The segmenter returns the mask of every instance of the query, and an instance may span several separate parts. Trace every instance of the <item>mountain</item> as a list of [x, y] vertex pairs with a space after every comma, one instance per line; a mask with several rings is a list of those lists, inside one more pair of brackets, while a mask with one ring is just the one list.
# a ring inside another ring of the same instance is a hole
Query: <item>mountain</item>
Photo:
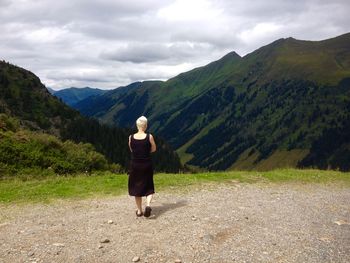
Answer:
[[[98, 118], [103, 122], [124, 127], [133, 126], [136, 116], [144, 115], [149, 117], [151, 130], [165, 138], [177, 151], [183, 163], [188, 165], [211, 170], [240, 169], [269, 169], [279, 167], [312, 167], [348, 170], [350, 161], [350, 142], [347, 128], [350, 122], [350, 34], [345, 34], [338, 37], [321, 41], [311, 41], [297, 40], [293, 38], [279, 39], [243, 57], [233, 52], [216, 61], [204, 66], [179, 75], [165, 82], [142, 82], [134, 89], [126, 90], [126, 86], [94, 98], [94, 104], [85, 104], [81, 100], [79, 110], [89, 116]], [[334, 147], [332, 140], [337, 142]]]
[[[29, 71], [11, 64], [4, 61], [0, 61], [0, 114], [5, 115], [4, 120], [14, 118], [20, 122], [19, 124], [22, 129], [54, 135], [64, 141], [69, 139], [77, 143], [90, 143], [111, 162], [118, 163], [127, 170], [128, 166], [130, 153], [127, 142], [129, 134], [133, 133], [131, 129], [120, 128], [107, 125], [101, 124], [96, 120], [82, 116], [79, 112], [71, 108], [62, 102], [56, 97], [50, 94], [46, 87], [42, 84], [39, 78]], [[156, 171], [177, 172], [182, 168], [178, 157], [167, 143], [163, 139], [156, 135], [155, 137], [158, 147], [157, 152], [153, 154]], [[3, 126], [0, 121], [0, 128]], [[28, 138], [32, 138], [31, 134]]]
[[0, 61], [0, 113], [5, 113], [10, 116], [16, 117], [21, 120], [22, 126], [34, 130], [45, 130], [52, 134], [58, 135], [60, 130], [68, 123], [68, 121], [80, 115], [78, 112], [72, 109], [58, 100], [56, 97], [52, 96], [42, 83], [39, 78], [29, 71], [11, 64], [4, 61]]
[[107, 90], [102, 90], [100, 89], [87, 87], [83, 88], [77, 88], [73, 87], [71, 88], [63, 89], [58, 91], [54, 91], [54, 95], [59, 98], [68, 105], [72, 106], [83, 100], [92, 96], [97, 96], [105, 93], [106, 91]]
[[145, 82], [136, 82], [124, 87], [122, 87], [109, 91], [108, 91], [101, 96], [92, 96], [80, 101], [72, 106], [83, 114], [87, 116], [91, 116], [98, 112], [100, 114], [104, 114], [106, 110], [107, 110], [113, 105], [114, 105], [118, 98], [122, 95], [130, 91], [138, 88], [144, 86], [149, 86], [156, 85], [162, 83], [159, 81], [149, 81]]
[[49, 87], [46, 87], [50, 94], [53, 94], [57, 91]]

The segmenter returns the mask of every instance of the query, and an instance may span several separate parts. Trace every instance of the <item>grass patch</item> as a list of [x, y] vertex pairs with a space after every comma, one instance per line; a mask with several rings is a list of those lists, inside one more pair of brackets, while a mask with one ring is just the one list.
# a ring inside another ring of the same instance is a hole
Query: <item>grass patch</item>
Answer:
[[114, 194], [118, 195], [123, 193], [127, 184], [127, 175], [118, 175], [108, 172], [104, 172], [88, 176], [83, 174], [74, 176], [52, 176], [41, 179], [35, 178], [11, 178], [0, 180], [0, 202], [24, 202], [28, 201], [33, 202], [48, 202], [53, 199], [62, 198], [83, 198], [95, 195], [101, 194], [103, 195]]
[[[35, 178], [23, 177], [0, 179], [0, 202], [3, 203], [49, 202], [55, 199], [62, 198], [80, 199], [93, 196], [104, 195], [114, 195], [128, 194], [127, 185], [129, 177], [125, 174], [114, 174], [110, 172], [101, 172], [88, 176], [83, 174], [74, 176], [48, 176], [44, 178], [33, 177]], [[229, 180], [236, 180], [240, 182], [250, 183], [261, 182], [272, 182], [276, 183], [287, 182], [314, 183], [339, 183], [344, 186], [350, 187], [350, 173], [334, 171], [308, 170], [288, 169], [280, 169], [276, 170], [260, 172], [256, 171], [242, 171], [212, 172], [192, 174], [156, 174], [154, 177], [156, 192], [172, 188], [183, 189], [192, 185], [220, 182], [224, 183]]]
[[344, 172], [328, 170], [305, 169], [278, 169], [276, 170], [261, 172], [262, 176], [272, 182], [286, 182], [291, 181], [305, 183], [335, 183], [339, 182], [345, 186], [350, 186], [350, 172]]

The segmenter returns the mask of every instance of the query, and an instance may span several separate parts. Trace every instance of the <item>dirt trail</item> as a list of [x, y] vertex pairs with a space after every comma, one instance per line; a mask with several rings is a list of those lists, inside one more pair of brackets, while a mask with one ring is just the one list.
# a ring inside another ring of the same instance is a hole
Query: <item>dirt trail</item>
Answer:
[[[58, 200], [51, 204], [29, 204], [24, 206], [12, 205], [8, 206], [0, 205], [0, 262], [132, 262], [133, 257], [138, 256], [141, 262], [174, 262], [178, 260], [185, 262], [344, 262], [350, 262], [350, 188], [331, 185], [271, 184], [242, 184], [234, 182], [225, 184], [213, 184], [178, 190], [156, 193], [152, 203], [152, 214], [150, 218], [136, 218], [133, 198], [127, 195], [115, 197], [99, 197], [82, 200]], [[108, 239], [109, 243], [100, 243], [104, 239]]]

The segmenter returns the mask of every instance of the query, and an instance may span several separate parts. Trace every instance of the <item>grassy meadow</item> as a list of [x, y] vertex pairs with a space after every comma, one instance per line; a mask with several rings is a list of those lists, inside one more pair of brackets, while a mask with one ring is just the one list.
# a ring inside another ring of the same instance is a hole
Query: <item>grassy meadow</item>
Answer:
[[[128, 178], [127, 174], [116, 174], [108, 172], [98, 172], [91, 175], [82, 174], [67, 176], [50, 175], [43, 177], [31, 175], [4, 178], [0, 179], [0, 203], [4, 204], [36, 202], [49, 202], [60, 198], [78, 199], [97, 196], [114, 196], [128, 194], [127, 186]], [[218, 172], [212, 172], [188, 174], [166, 174], [160, 173], [154, 175], [155, 192], [164, 191], [171, 189], [186, 190], [193, 186], [209, 183], [223, 183], [235, 181], [235, 182], [254, 183], [283, 183], [287, 182], [302, 183], [315, 183], [324, 184], [335, 183], [346, 187], [350, 187], [350, 173], [338, 172], [338, 171], [286, 169], [279, 169], [270, 171], [240, 171]]]

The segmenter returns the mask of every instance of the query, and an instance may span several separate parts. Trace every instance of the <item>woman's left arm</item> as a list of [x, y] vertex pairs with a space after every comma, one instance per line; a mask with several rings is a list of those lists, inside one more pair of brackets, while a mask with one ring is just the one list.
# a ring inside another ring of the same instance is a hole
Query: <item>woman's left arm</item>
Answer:
[[129, 145], [130, 152], [132, 152], [131, 143], [131, 134], [129, 137], [129, 141], [128, 145]]
[[152, 135], [153, 134], [150, 134], [149, 139], [150, 139], [151, 147], [151, 153], [155, 152], [156, 150], [156, 144]]

